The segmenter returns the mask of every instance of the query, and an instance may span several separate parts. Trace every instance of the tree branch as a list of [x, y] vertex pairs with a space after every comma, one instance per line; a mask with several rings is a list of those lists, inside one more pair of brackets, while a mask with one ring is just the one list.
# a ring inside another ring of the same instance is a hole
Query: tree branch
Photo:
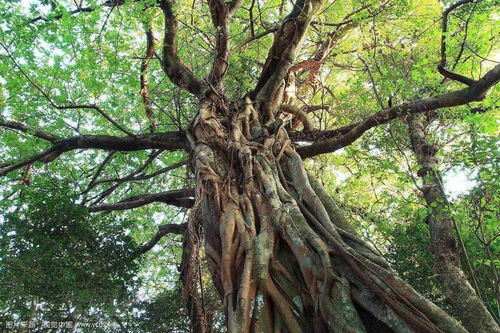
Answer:
[[62, 138], [47, 132], [33, 128], [20, 122], [3, 120], [2, 122], [0, 119], [0, 127], [3, 127], [18, 130], [22, 132], [29, 132], [33, 134], [34, 136], [47, 141], [54, 143]]
[[47, 163], [52, 161], [62, 154], [69, 151], [77, 149], [100, 149], [112, 151], [114, 150], [121, 151], [133, 151], [149, 149], [159, 149], [172, 151], [177, 150], [188, 149], [184, 132], [164, 132], [164, 133], [141, 135], [134, 137], [118, 137], [106, 135], [85, 135], [54, 141], [54, 145], [48, 149], [23, 161], [5, 166], [0, 169], [0, 176], [3, 176], [10, 172], [37, 161]]
[[140, 81], [141, 89], [140, 91], [145, 109], [146, 115], [150, 123], [150, 132], [154, 133], [156, 126], [155, 119], [153, 111], [153, 106], [149, 96], [148, 79], [146, 72], [149, 66], [151, 60], [155, 54], [155, 40], [152, 28], [149, 26], [146, 31], [146, 38], [147, 42], [146, 49], [146, 56], [142, 59], [141, 64], [141, 68]]
[[[335, 27], [339, 28], [339, 27], [353, 23], [354, 23], [354, 19], [352, 17], [362, 11], [374, 5], [372, 4], [366, 4], [357, 9], [345, 16], [341, 22], [337, 23], [328, 23], [324, 22], [312, 21], [311, 24], [316, 25], [321, 25]], [[371, 18], [372, 15], [367, 16]], [[384, 6], [387, 2], [383, 4]]]
[[88, 210], [92, 212], [126, 210], [136, 208], [155, 202], [160, 202], [179, 207], [190, 208], [194, 205], [194, 189], [183, 189], [181, 190], [175, 190], [151, 194], [144, 194], [130, 197], [117, 203], [105, 204], [90, 206]]
[[41, 161], [43, 160], [50, 159], [50, 156], [54, 154], [56, 151], [53, 146], [52, 148], [47, 149], [42, 152], [31, 157], [25, 160], [16, 163], [4, 165], [3, 164], [0, 168], [0, 177], [4, 176], [12, 171], [16, 170], [23, 167], [31, 164], [37, 161]]
[[[162, 150], [152, 151], [147, 160], [136, 170], [130, 173], [125, 177], [118, 181], [113, 185], [104, 191], [97, 195], [92, 198], [93, 202], [93, 206], [97, 204], [112, 193], [124, 182], [128, 179], [134, 177], [142, 172], [163, 152]], [[93, 185], [101, 184], [98, 182]]]
[[152, 239], [138, 249], [138, 254], [143, 254], [147, 252], [153, 248], [162, 238], [168, 234], [172, 234], [183, 235], [187, 228], [187, 222], [182, 224], [168, 224], [159, 226], [158, 232], [154, 235]]
[[122, 178], [109, 179], [105, 179], [97, 181], [90, 185], [84, 193], [86, 193], [96, 186], [100, 184], [115, 182], [116, 183], [98, 195], [93, 198], [93, 205], [97, 204], [119, 187], [119, 186], [125, 182], [134, 181], [146, 180], [175, 169], [187, 164], [187, 160], [182, 161], [166, 167], [159, 170], [150, 174], [141, 174], [153, 161], [159, 153], [157, 154], [153, 154], [139, 169], [134, 171], [128, 175]]
[[88, 193], [95, 185], [95, 183], [97, 179], [100, 175], [101, 173], [104, 169], [106, 165], [112, 158], [116, 151], [110, 151], [106, 157], [103, 161], [99, 166], [97, 170], [89, 183], [88, 187], [87, 188], [83, 193], [84, 194]]
[[178, 23], [172, 9], [172, 2], [168, 0], [160, 0], [160, 6], [164, 15], [164, 30], [163, 53], [163, 58], [161, 62], [163, 70], [173, 83], [179, 87], [188, 91], [198, 97], [203, 97], [207, 89], [206, 84], [197, 78], [189, 68], [183, 63], [178, 54], [177, 47], [176, 37], [178, 29]]
[[88, 105], [72, 105], [60, 106], [53, 103], [52, 104], [55, 108], [60, 110], [75, 109], [92, 109], [96, 111], [100, 114], [114, 126], [119, 130], [125, 134], [126, 134], [132, 137], [136, 137], [136, 135], [125, 128], [119, 124], [114, 120], [102, 109], [98, 106], [94, 104]]
[[216, 40], [214, 50], [214, 59], [210, 73], [208, 78], [211, 85], [217, 87], [221, 82], [227, 71], [229, 54], [229, 21], [230, 17], [228, 4], [222, 0], [207, 0], [210, 11], [213, 25], [216, 29]]
[[[33, 24], [39, 21], [49, 22], [55, 20], [61, 19], [63, 16], [63, 14], [60, 14], [53, 17], [49, 18], [46, 17], [41, 15], [31, 19], [28, 22], [28, 24]], [[82, 12], [91, 12], [95, 11], [98, 7], [80, 7], [73, 10], [67, 12], [67, 14], [71, 16]], [[102, 6], [104, 5], [99, 5]]]
[[[71, 16], [83, 12], [92, 12], [101, 7], [115, 7], [123, 5], [126, 2], [123, 0], [110, 0], [101, 4], [87, 7], [80, 7], [81, 4], [75, 9], [67, 12], [67, 15]], [[52, 17], [47, 18], [47, 17], [41, 15], [31, 19], [28, 22], [28, 24], [33, 24], [39, 21], [49, 22], [52, 21], [61, 19], [65, 14], [59, 14]]]
[[313, 125], [307, 114], [298, 107], [292, 105], [282, 104], [280, 107], [280, 111], [291, 114], [295, 116], [302, 122], [304, 129], [304, 130], [308, 132], [313, 131]]
[[215, 87], [219, 86], [227, 72], [228, 64], [228, 60], [230, 55], [229, 46], [230, 33], [229, 28], [230, 21], [233, 15], [241, 5], [243, 1], [241, 0], [234, 0], [227, 3], [223, 0], [207, 0], [210, 11], [213, 25], [216, 29], [216, 41], [214, 51], [214, 60], [208, 79], [211, 85]]
[[[372, 128], [390, 121], [405, 115], [431, 111], [447, 107], [457, 106], [467, 104], [471, 102], [482, 100], [489, 89], [500, 81], [500, 66], [499, 64], [472, 85], [466, 88], [440, 95], [408, 102], [379, 112], [361, 122], [354, 124], [332, 131], [328, 131], [330, 135], [338, 133], [338, 135], [322, 141], [316, 142], [308, 146], [300, 147], [297, 150], [303, 158], [311, 157], [325, 153], [333, 152], [352, 143], [363, 135], [367, 131]], [[317, 133], [312, 133], [311, 137], [321, 138], [321, 132]], [[300, 134], [295, 137], [296, 142], [300, 140]]]
[[275, 94], [294, 62], [296, 51], [301, 44], [304, 36], [314, 14], [318, 9], [321, 3], [319, 0], [297, 0], [294, 5], [292, 12], [286, 17], [276, 33], [273, 44], [270, 50], [261, 75], [255, 89], [252, 93], [254, 100], [261, 101], [268, 101]]
[[326, 39], [319, 43], [317, 49], [313, 54], [310, 59], [302, 61], [295, 65], [289, 70], [292, 72], [297, 71], [302, 69], [310, 71], [308, 79], [304, 81], [304, 85], [309, 85], [316, 79], [336, 45], [339, 40], [352, 29], [356, 28], [359, 25], [354, 23], [350, 23], [345, 25], [340, 26], [336, 29], [328, 34]]
[[187, 159], [182, 161], [174, 164], [163, 168], [154, 172], [150, 174], [146, 174], [138, 175], [134, 174], [127, 177], [110, 179], [105, 179], [97, 181], [93, 184], [96, 185], [105, 183], [116, 182], [137, 181], [149, 179], [159, 175], [178, 168], [187, 164]]
[[443, 13], [442, 18], [442, 23], [441, 46], [441, 60], [437, 68], [440, 74], [446, 78], [460, 82], [470, 86], [476, 82], [472, 79], [464, 76], [454, 72], [450, 71], [445, 68], [447, 62], [446, 47], [446, 40], [448, 32], [448, 17], [451, 12], [461, 6], [468, 3], [474, 2], [476, 0], [461, 0], [447, 8]]
[[243, 2], [243, 0], [233, 0], [227, 3], [229, 10], [228, 12], [231, 17], [241, 6]]
[[277, 32], [276, 31], [280, 28], [276, 27], [272, 27], [272, 28], [266, 30], [258, 34], [251, 36], [243, 41], [235, 47], [230, 51], [230, 55], [232, 55], [236, 53], [241, 48], [255, 40], [262, 38], [271, 33]]

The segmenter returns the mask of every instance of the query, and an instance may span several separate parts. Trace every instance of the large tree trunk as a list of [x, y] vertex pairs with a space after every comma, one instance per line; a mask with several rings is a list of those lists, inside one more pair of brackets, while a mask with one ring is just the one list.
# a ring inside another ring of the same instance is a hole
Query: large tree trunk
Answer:
[[438, 168], [436, 155], [438, 148], [432, 143], [427, 134], [428, 120], [423, 116], [414, 116], [408, 118], [409, 131], [413, 150], [420, 166], [418, 173], [422, 180], [423, 185], [421, 189], [429, 211], [427, 222], [429, 226], [432, 245], [430, 249], [435, 259], [434, 269], [447, 300], [465, 327], [471, 332], [500, 332], [498, 325], [481, 300], [479, 296], [469, 282], [461, 267], [459, 247], [453, 233], [454, 225], [448, 205], [446, 196], [443, 190], [441, 177]]
[[197, 194], [196, 215], [202, 220], [205, 237], [205, 250], [214, 283], [222, 298], [229, 332], [466, 332], [460, 324], [418, 293], [394, 273], [384, 259], [357, 235], [320, 184], [306, 173], [300, 157], [291, 145], [281, 119], [264, 121], [258, 104], [249, 99], [227, 106], [222, 99], [214, 97], [201, 103], [199, 113], [192, 126], [190, 139], [193, 150], [193, 162], [197, 180]]

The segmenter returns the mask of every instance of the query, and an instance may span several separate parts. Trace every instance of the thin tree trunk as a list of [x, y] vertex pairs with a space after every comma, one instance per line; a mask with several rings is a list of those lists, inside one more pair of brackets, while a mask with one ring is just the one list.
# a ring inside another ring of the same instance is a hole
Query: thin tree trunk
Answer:
[[452, 219], [446, 197], [442, 187], [442, 181], [438, 169], [436, 154], [438, 147], [432, 143], [427, 134], [428, 120], [423, 116], [408, 117], [408, 122], [412, 147], [420, 167], [418, 174], [421, 178], [423, 185], [421, 189], [429, 211], [427, 218], [430, 230], [431, 242], [431, 250], [435, 261], [434, 269], [447, 300], [456, 314], [469, 332], [499, 332], [500, 328], [468, 280], [461, 267], [460, 258], [460, 251], [453, 233], [454, 223]]
[[307, 175], [300, 157], [292, 147], [280, 120], [268, 120], [266, 125], [261, 118], [263, 112], [259, 105], [248, 98], [228, 107], [221, 98], [202, 102], [189, 137], [193, 150], [193, 164], [197, 179], [197, 195], [196, 214], [202, 219], [205, 238], [205, 250], [214, 284], [222, 298], [229, 332], [466, 332], [458, 322], [416, 292], [413, 288], [398, 277], [376, 250], [359, 238], [318, 181]]

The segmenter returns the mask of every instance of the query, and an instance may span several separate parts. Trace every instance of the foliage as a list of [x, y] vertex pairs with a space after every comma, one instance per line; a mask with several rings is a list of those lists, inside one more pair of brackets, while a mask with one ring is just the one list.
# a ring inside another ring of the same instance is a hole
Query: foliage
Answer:
[[139, 317], [141, 331], [146, 332], [185, 332], [189, 331], [189, 323], [185, 308], [179, 305], [183, 303], [182, 296], [182, 287], [178, 282], [175, 288], [168, 290], [143, 304], [145, 310], [144, 314]]
[[[150, 175], [189, 157], [187, 153], [146, 150], [130, 152], [115, 151], [100, 172], [97, 185], [91, 180], [110, 152], [86, 150], [66, 153], [48, 164], [36, 162], [30, 167], [19, 169], [0, 179], [0, 209], [0, 318], [59, 320], [74, 317], [80, 321], [101, 318], [118, 322], [130, 331], [187, 331], [188, 324], [176, 275], [182, 247], [177, 236], [164, 240], [142, 259], [131, 259], [136, 250], [154, 236], [160, 224], [186, 222], [186, 211], [157, 203], [131, 211], [91, 215], [83, 205], [117, 202], [131, 196], [193, 186], [193, 170], [183, 166], [147, 179], [128, 181], [116, 180], [139, 175]], [[53, 106], [98, 104], [112, 119], [129, 131], [146, 134], [150, 124], [142, 100], [139, 76], [147, 72], [158, 132], [187, 130], [197, 110], [197, 102], [165, 77], [159, 61], [153, 58], [145, 72], [140, 71], [146, 45], [145, 29], [151, 27], [156, 39], [155, 53], [160, 55], [164, 20], [153, 0], [128, 0], [116, 7], [102, 6], [102, 1], [91, 0], [82, 2], [86, 12], [72, 13], [74, 1], [0, 1], [0, 42], [5, 46], [0, 55], [0, 120], [16, 120], [62, 137], [94, 134], [121, 136], [125, 134], [94, 109], [84, 108], [61, 110]], [[309, 112], [316, 130], [336, 128], [363, 120], [375, 112], [400, 103], [463, 87], [460, 83], [446, 80], [435, 70], [440, 60], [441, 12], [455, 1], [376, 1], [329, 1], [314, 20], [303, 47], [298, 52], [296, 62], [307, 61], [329, 33], [337, 33], [333, 51], [324, 61], [325, 65], [313, 79], [308, 70], [297, 70], [296, 79], [298, 83], [310, 82], [296, 96], [308, 106], [330, 106]], [[371, 242], [416, 289], [442, 306], [447, 307], [433, 274], [425, 206], [419, 190], [418, 163], [412, 154], [406, 122], [402, 119], [373, 129], [357, 142], [335, 153], [308, 160], [308, 168], [324, 182], [365, 239]], [[443, 175], [445, 189], [455, 188], [456, 179], [468, 177], [468, 187], [447, 191], [454, 218], [465, 245], [480, 292], [491, 313], [500, 318], [498, 303], [498, 276], [500, 247], [498, 240], [499, 201], [498, 106], [500, 87], [496, 87], [480, 102], [444, 110], [432, 121], [428, 136], [439, 145], [439, 170]], [[228, 98], [242, 97], [256, 84], [273, 38], [272, 32], [246, 43], [248, 39], [272, 30], [289, 12], [292, 2], [273, 0], [269, 1], [246, 1], [231, 22], [231, 54], [225, 87]], [[450, 16], [446, 58], [451, 69], [477, 79], [499, 61], [500, 8], [497, 0], [482, 0], [459, 8]], [[205, 1], [178, 0], [174, 8], [179, 21], [179, 56], [199, 77], [205, 77], [213, 61], [212, 51], [216, 34]], [[48, 142], [32, 136], [32, 130], [24, 133], [0, 128], [0, 158], [4, 164], [15, 162], [22, 156], [33, 156], [49, 146]], [[352, 22], [344, 32], [332, 25], [351, 18]], [[30, 24], [30, 18], [44, 17]]]
[[130, 259], [137, 245], [131, 237], [124, 234], [123, 227], [131, 223], [127, 221], [115, 221], [106, 216], [92, 217], [83, 206], [76, 204], [76, 196], [68, 185], [54, 179], [47, 179], [23, 189], [15, 204], [18, 209], [4, 213], [0, 237], [1, 301], [3, 313], [18, 316], [22, 320], [66, 320], [73, 317], [75, 313], [91, 313], [92, 308], [100, 308], [105, 312], [111, 310], [112, 302], [121, 302], [129, 296], [129, 290], [133, 283], [132, 278], [136, 273], [138, 264]]

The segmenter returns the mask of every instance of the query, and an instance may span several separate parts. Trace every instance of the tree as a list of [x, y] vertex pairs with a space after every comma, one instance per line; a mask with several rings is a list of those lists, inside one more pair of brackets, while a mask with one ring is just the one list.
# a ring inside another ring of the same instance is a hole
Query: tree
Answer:
[[[9, 157], [0, 170], [14, 191], [28, 185], [40, 165], [81, 185], [82, 202], [92, 212], [126, 210], [157, 202], [190, 209], [186, 225], [164, 227], [141, 250], [145, 253], [168, 232], [183, 234], [182, 280], [194, 331], [205, 332], [211, 329], [205, 313], [201, 278], [203, 254], [224, 308], [227, 329], [231, 332], [412, 332], [496, 332], [500, 329], [486, 308], [476, 309], [487, 320], [480, 322], [463, 315], [460, 323], [401, 280], [377, 250], [363, 240], [318, 179], [307, 172], [302, 161], [352, 145], [364, 134], [397, 119], [477, 103], [484, 109], [494, 108], [495, 93], [490, 91], [500, 79], [500, 65], [492, 66], [488, 53], [498, 49], [489, 36], [499, 29], [492, 23], [499, 11], [494, 1], [463, 0], [448, 6], [437, 18], [443, 25], [436, 30], [434, 23], [441, 4], [430, 0], [417, 4], [396, 1], [383, 2], [299, 0], [295, 2], [226, 1], [210, 0], [206, 3], [163, 0], [145, 1], [112, 1], [69, 9], [70, 3], [51, 1], [40, 9], [47, 12], [26, 20], [21, 5], [2, 4], [7, 14], [2, 23], [2, 72], [5, 79], [5, 99], [0, 126], [16, 132], [5, 132], [3, 155]], [[187, 164], [188, 181], [160, 177]], [[146, 34], [146, 50], [139, 55], [137, 30]], [[463, 42], [451, 41], [450, 25], [464, 35]], [[77, 175], [72, 168], [59, 174], [70, 162], [83, 164]], [[101, 162], [93, 168], [85, 163], [94, 157]], [[443, 262], [456, 266], [455, 257], [445, 256]], [[139, 57], [138, 72], [133, 72], [134, 57]], [[161, 24], [162, 45], [155, 38]], [[158, 187], [156, 194], [139, 192]], [[349, 94], [360, 94], [359, 99], [349, 100]], [[432, 46], [440, 38], [440, 52]], [[472, 42], [468, 30], [473, 29], [476, 36]], [[334, 129], [321, 127], [335, 121]], [[345, 107], [357, 110], [346, 116]], [[474, 79], [457, 73], [471, 72]], [[142, 186], [124, 187], [138, 181]], [[422, 24], [429, 29], [412, 30]], [[359, 112], [369, 108], [379, 112]], [[102, 203], [108, 198], [119, 201]], [[156, 162], [154, 171], [146, 172]]]
[[123, 228], [132, 222], [116, 220], [103, 216], [98, 220], [93, 220], [86, 208], [73, 203], [77, 197], [71, 187], [55, 179], [46, 178], [35, 180], [42, 183], [25, 188], [16, 210], [5, 215], [0, 232], [1, 269], [2, 273], [0, 280], [1, 289], [0, 304], [3, 322], [13, 320], [8, 314], [16, 314], [19, 320], [27, 322], [29, 326], [37, 327], [40, 321], [74, 322], [81, 316], [94, 320], [114, 314], [115, 309], [111, 305], [110, 300], [126, 301], [133, 296], [129, 291], [136, 282], [132, 279], [138, 272], [138, 262], [131, 260], [137, 247], [131, 236], [125, 234]]
[[[461, 267], [459, 247], [465, 248], [459, 232], [459, 239], [455, 239], [453, 231], [456, 225], [451, 213], [437, 165], [436, 154], [440, 148], [428, 138], [428, 128], [430, 121], [421, 117], [410, 116], [408, 122], [412, 147], [420, 166], [418, 173], [422, 181], [421, 190], [429, 210], [427, 221], [429, 225], [432, 243], [431, 250], [435, 258], [435, 270], [440, 280], [445, 294], [454, 310], [465, 323], [471, 323], [475, 321], [485, 325], [481, 330], [486, 330], [490, 327], [494, 327], [495, 323], [493, 318], [487, 310], [480, 297], [479, 289], [473, 275], [474, 290]], [[466, 259], [471, 273], [472, 269], [468, 258]], [[473, 328], [470, 324], [466, 324], [469, 328]], [[463, 251], [466, 256], [468, 253]]]

